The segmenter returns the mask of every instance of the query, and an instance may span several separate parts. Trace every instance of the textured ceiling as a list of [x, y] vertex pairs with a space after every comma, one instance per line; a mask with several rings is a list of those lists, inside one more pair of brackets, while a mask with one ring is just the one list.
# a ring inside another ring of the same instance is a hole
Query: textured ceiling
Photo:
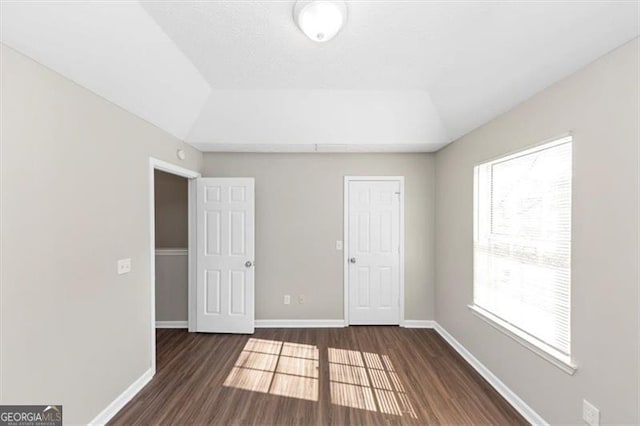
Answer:
[[214, 88], [273, 89], [409, 90], [414, 89], [432, 90], [440, 85], [466, 80], [484, 84], [487, 78], [506, 77], [510, 82], [526, 78], [549, 67], [558, 68], [575, 65], [578, 61], [591, 59], [594, 54], [603, 53], [636, 35], [638, 26], [637, 5], [588, 2], [486, 2], [352, 1], [348, 3], [349, 16], [344, 30], [330, 43], [318, 44], [307, 39], [296, 26], [292, 18], [292, 1], [235, 1], [182, 3], [169, 2], [144, 2], [143, 6], [200, 70]]
[[[190, 127], [185, 139], [201, 149], [269, 150], [274, 149], [306, 150], [310, 145], [342, 146], [398, 146], [398, 150], [435, 150], [491, 119], [544, 88], [639, 34], [638, 2], [566, 2], [562, 1], [520, 2], [348, 1], [349, 16], [344, 30], [328, 43], [316, 44], [305, 37], [292, 20], [292, 1], [148, 1], [127, 5], [143, 9], [174, 43], [161, 49], [179, 49], [199, 73], [197, 77], [172, 79], [168, 88], [192, 90], [193, 79], [203, 78], [211, 89], [206, 102], [197, 104], [198, 113], [189, 115]], [[22, 6], [3, 16], [3, 21], [18, 19], [25, 14], [43, 16], [19, 32], [2, 30], [2, 34], [12, 36], [13, 46], [60, 72], [61, 67], [50, 64], [58, 49], [24, 34], [60, 32], [73, 35], [73, 22], [65, 22], [66, 32], [42, 21], [57, 15], [56, 10]], [[102, 25], [93, 25], [94, 39], [111, 38], [123, 26], [116, 13], [104, 14]], [[118, 87], [109, 68], [84, 77], [88, 81], [99, 80], [108, 87], [111, 82], [111, 98], [117, 98], [118, 90], [135, 93], [135, 87]], [[76, 49], [77, 57], [65, 56], [68, 63], [61, 73], [87, 73], [81, 49]], [[127, 69], [132, 82], [149, 80], [145, 72]], [[112, 51], [92, 51], [93, 59], [118, 57]], [[176, 134], [161, 122], [168, 118], [146, 119]], [[129, 60], [144, 65], [146, 54]], [[161, 81], [156, 90], [168, 92]], [[136, 31], [150, 31], [144, 25]], [[134, 42], [128, 49], [140, 49]], [[125, 101], [118, 104], [131, 110]]]

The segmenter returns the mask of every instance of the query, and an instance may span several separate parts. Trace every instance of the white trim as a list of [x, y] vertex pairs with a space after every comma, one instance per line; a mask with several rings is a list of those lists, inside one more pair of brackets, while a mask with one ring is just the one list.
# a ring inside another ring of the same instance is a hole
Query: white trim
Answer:
[[541, 146], [548, 144], [551, 146], [559, 145], [573, 141], [573, 136], [572, 132], [565, 132], [554, 137], [548, 138], [541, 141], [537, 141], [524, 146], [523, 148], [519, 148], [493, 156], [475, 163], [473, 167], [496, 161], [494, 160], [504, 159], [506, 160], [510, 158], [516, 157], [539, 150]]
[[403, 325], [401, 325], [405, 328], [420, 328], [431, 329], [435, 327], [435, 321], [431, 320], [404, 320]]
[[349, 229], [348, 225], [349, 219], [349, 187], [346, 175], [344, 179], [343, 198], [343, 290], [344, 294], [343, 298], [344, 304], [344, 322], [346, 326], [349, 326], [349, 300], [348, 295], [349, 289], [348, 285], [349, 267], [349, 240], [348, 242]]
[[192, 179], [196, 178], [201, 177], [200, 173], [165, 161], [150, 157], [150, 165], [153, 169], [180, 176], [188, 179]]
[[405, 213], [404, 209], [405, 203], [405, 185], [404, 176], [399, 176], [398, 178], [400, 186], [400, 191], [399, 200], [400, 204], [399, 221], [400, 221], [399, 228], [400, 235], [399, 237], [400, 253], [399, 257], [400, 289], [399, 288], [400, 296], [400, 312], [399, 325], [403, 326], [405, 319], [405, 216], [404, 218]]
[[349, 259], [349, 191], [349, 183], [357, 181], [398, 181], [400, 185], [400, 207], [399, 218], [400, 222], [399, 237], [400, 250], [399, 269], [399, 292], [400, 304], [399, 321], [398, 325], [403, 326], [405, 315], [405, 230], [404, 214], [405, 194], [404, 176], [344, 176], [344, 200], [343, 239], [344, 243], [343, 250], [343, 270], [344, 304], [344, 321], [347, 326], [350, 324], [349, 319]]
[[190, 142], [190, 144], [202, 152], [271, 153], [412, 153], [435, 152], [447, 144], [445, 143], [399, 143], [377, 144], [290, 144], [264, 143], [222, 143]]
[[481, 319], [494, 328], [511, 338], [561, 370], [570, 375], [574, 374], [578, 367], [570, 359], [554, 349], [550, 347], [543, 347], [533, 342], [532, 338], [513, 326], [479, 307], [472, 305], [467, 305], [474, 315]]
[[439, 324], [435, 322], [435, 329], [440, 335], [445, 340], [504, 398], [511, 405], [532, 425], [550, 425], [545, 420], [528, 405], [514, 392], [509, 388], [493, 373], [476, 358], [460, 343]]
[[197, 328], [197, 317], [196, 313], [197, 305], [196, 297], [197, 275], [197, 205], [197, 178], [189, 180], [188, 186], [188, 249], [189, 253], [188, 266], [188, 326], [189, 332], [195, 332]]
[[302, 320], [290, 320], [283, 319], [279, 320], [255, 320], [255, 327], [258, 328], [340, 328], [345, 327], [345, 321], [341, 319]]
[[160, 328], [167, 329], [187, 329], [188, 327], [188, 321], [156, 321], [155, 324], [156, 329]]
[[[155, 170], [159, 170], [190, 179], [189, 188], [193, 185], [193, 179], [200, 177], [200, 173], [157, 159], [153, 157], [149, 157], [148, 173], [149, 225], [149, 247], [150, 269], [150, 340], [151, 370], [155, 372], [156, 364], [156, 341], [155, 330], [156, 326], [155, 315], [155, 256], [156, 252], [155, 243], [155, 178], [154, 174]], [[195, 267], [195, 256], [193, 235], [190, 231], [189, 236], [189, 288], [192, 284], [193, 278], [191, 274], [191, 269]], [[190, 212], [192, 211], [192, 204], [196, 202], [190, 190], [188, 202]], [[189, 230], [192, 230], [192, 216], [190, 213], [189, 217]]]
[[190, 253], [189, 252], [188, 248], [156, 248], [155, 251], [155, 255], [158, 256], [186, 256]]
[[89, 423], [89, 425], [106, 425], [138, 392], [153, 378], [155, 371], [153, 368], [149, 368], [145, 373], [135, 381], [123, 392], [118, 396], [102, 411], [92, 420]]

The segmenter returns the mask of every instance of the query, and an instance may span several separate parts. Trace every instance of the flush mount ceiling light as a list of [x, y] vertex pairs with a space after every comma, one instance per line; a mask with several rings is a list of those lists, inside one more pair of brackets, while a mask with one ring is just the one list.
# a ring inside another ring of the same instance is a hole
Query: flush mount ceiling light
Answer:
[[344, 1], [336, 0], [298, 0], [294, 7], [294, 19], [300, 29], [312, 40], [318, 42], [326, 42], [333, 38], [341, 29], [346, 21], [347, 15], [347, 8]]

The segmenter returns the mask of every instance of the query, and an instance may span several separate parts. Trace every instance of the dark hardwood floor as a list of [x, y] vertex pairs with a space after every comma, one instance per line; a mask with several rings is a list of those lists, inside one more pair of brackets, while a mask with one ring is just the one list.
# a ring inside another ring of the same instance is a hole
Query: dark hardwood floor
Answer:
[[433, 330], [392, 327], [353, 327], [322, 329], [258, 329], [254, 335], [236, 335], [188, 333], [184, 330], [161, 329], [157, 331], [157, 373], [149, 384], [112, 419], [111, 425], [191, 424], [322, 425], [407, 424], [445, 424], [450, 425], [473, 424], [527, 424], [523, 418], [487, 383]]

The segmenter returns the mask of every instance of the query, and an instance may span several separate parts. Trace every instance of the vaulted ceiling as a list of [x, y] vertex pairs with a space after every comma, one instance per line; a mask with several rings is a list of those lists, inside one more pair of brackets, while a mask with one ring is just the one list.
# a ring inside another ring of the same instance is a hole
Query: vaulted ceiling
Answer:
[[434, 151], [481, 125], [640, 33], [638, 2], [592, 1], [490, 2], [348, 1], [347, 25], [333, 40], [319, 45], [309, 40], [296, 26], [292, 18], [292, 1], [236, 1], [54, 2], [3, 2], [1, 41], [202, 150], [261, 151]]

